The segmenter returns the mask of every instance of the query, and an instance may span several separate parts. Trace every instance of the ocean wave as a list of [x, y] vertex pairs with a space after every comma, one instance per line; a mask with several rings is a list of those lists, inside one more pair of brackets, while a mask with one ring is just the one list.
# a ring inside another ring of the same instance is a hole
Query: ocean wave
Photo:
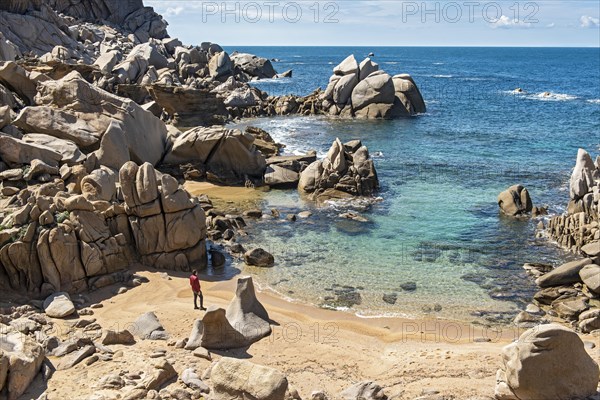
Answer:
[[437, 74], [439, 75], [434, 75], [431, 77], [438, 78], [443, 78], [447, 79], [455, 77], [453, 75], [449, 75]]
[[437, 62], [433, 63], [433, 65], [443, 65], [446, 63], [440, 62]]
[[502, 93], [516, 95], [526, 95], [527, 93], [527, 92], [519, 88], [515, 88], [517, 89], [511, 90], [501, 91]]
[[590, 99], [592, 100], [587, 100], [588, 103], [595, 104], [600, 104], [600, 99]]
[[566, 101], [575, 100], [579, 98], [573, 95], [557, 93], [549, 92], [541, 92], [543, 93], [532, 94], [526, 98], [537, 100], [546, 101]]
[[397, 62], [383, 62], [383, 64], [394, 65], [400, 64]]
[[385, 158], [384, 153], [380, 151], [377, 151], [371, 154], [372, 158]]

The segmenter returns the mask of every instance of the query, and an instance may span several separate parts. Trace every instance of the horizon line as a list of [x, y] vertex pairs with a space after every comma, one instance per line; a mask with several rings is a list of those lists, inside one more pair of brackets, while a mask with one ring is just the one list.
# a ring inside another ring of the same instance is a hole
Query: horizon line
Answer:
[[351, 48], [355, 48], [359, 47], [366, 48], [388, 47], [393, 48], [404, 48], [408, 47], [413, 48], [437, 48], [441, 47], [448, 48], [552, 48], [595, 49], [600, 50], [600, 46], [591, 45], [587, 46], [583, 45], [575, 46], [545, 45], [518, 46], [514, 45], [337, 45], [333, 44], [329, 45], [294, 45], [272, 44], [262, 44], [258, 45], [254, 44], [222, 44], [218, 43], [219, 45], [227, 47], [308, 47], [330, 47]]

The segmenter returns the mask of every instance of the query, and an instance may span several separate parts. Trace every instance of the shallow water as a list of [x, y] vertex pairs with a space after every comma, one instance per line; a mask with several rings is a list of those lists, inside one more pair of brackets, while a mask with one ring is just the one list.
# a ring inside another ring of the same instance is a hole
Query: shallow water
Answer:
[[[282, 220], [261, 222], [249, 230], [249, 244], [261, 246], [273, 253], [277, 262], [273, 269], [239, 268], [256, 276], [259, 282], [290, 298], [330, 307], [350, 307], [360, 315], [428, 315], [461, 320], [508, 320], [530, 300], [535, 288], [521, 268], [523, 262], [559, 262], [569, 257], [549, 242], [534, 238], [536, 221], [507, 219], [498, 214], [497, 193], [518, 182], [528, 187], [535, 205], [548, 205], [551, 213], [561, 213], [568, 201], [568, 181], [579, 146], [598, 155], [600, 136], [600, 49], [374, 48], [245, 48], [241, 50], [283, 60], [274, 64], [277, 70], [294, 69], [294, 79], [256, 84], [273, 94], [293, 93], [306, 94], [318, 86], [324, 87], [334, 65], [353, 52], [358, 57], [373, 51], [380, 66], [391, 74], [410, 72], [420, 87], [429, 109], [426, 115], [395, 121], [345, 121], [327, 118], [303, 117], [262, 119], [246, 122], [266, 129], [293, 154], [316, 148], [321, 158], [337, 136], [343, 141], [360, 138], [374, 157], [381, 184], [382, 201], [363, 214], [370, 222], [361, 223], [340, 219], [334, 207], [318, 208], [312, 218], [292, 223]], [[315, 208], [293, 191], [271, 191], [266, 197], [264, 208], [277, 208], [284, 214]], [[383, 294], [397, 293], [396, 305], [383, 302]], [[399, 287], [406, 282], [416, 282], [416, 291], [405, 291]], [[519, 86], [525, 93], [512, 92]]]

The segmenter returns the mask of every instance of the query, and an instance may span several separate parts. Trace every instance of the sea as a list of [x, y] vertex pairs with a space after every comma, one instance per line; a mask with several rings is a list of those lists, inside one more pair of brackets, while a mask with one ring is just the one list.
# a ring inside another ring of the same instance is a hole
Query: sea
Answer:
[[[261, 47], [229, 46], [225, 50], [251, 53], [271, 59], [277, 72], [293, 69], [293, 78], [261, 81], [251, 84], [273, 95], [307, 95], [317, 88], [325, 88], [335, 66], [352, 53], [359, 62], [369, 55], [388, 74], [410, 73], [419, 87], [427, 105], [427, 113], [406, 119], [365, 121], [309, 116], [261, 118], [241, 123], [265, 128], [275, 140], [286, 145], [286, 154], [302, 154], [314, 148], [322, 158], [336, 138], [346, 141], [359, 138], [373, 157], [381, 185], [380, 200], [370, 207], [334, 203], [317, 206], [293, 190], [272, 190], [264, 196], [263, 210], [277, 209], [282, 217], [251, 223], [243, 243], [248, 248], [261, 247], [274, 254], [276, 266], [266, 269], [236, 264], [243, 274], [252, 275], [259, 286], [294, 301], [353, 313], [366, 318], [382, 317], [436, 318], [475, 323], [506, 324], [531, 301], [536, 288], [521, 266], [528, 262], [559, 264], [575, 257], [540, 235], [539, 225], [550, 217], [515, 219], [501, 215], [496, 196], [511, 185], [521, 184], [529, 189], [534, 205], [548, 207], [549, 216], [564, 213], [569, 199], [569, 179], [579, 147], [588, 150], [594, 158], [600, 153], [600, 48], [332, 47]], [[356, 222], [338, 216], [351, 207], [369, 222]], [[284, 216], [309, 210], [313, 217], [289, 223]]]

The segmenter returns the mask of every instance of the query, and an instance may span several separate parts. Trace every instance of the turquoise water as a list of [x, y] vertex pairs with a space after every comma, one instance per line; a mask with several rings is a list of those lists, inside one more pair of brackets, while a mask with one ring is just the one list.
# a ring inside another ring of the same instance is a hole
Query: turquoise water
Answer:
[[[370, 220], [367, 224], [339, 219], [340, 207], [330, 206], [317, 209], [294, 191], [271, 191], [266, 197], [264, 209], [278, 208], [283, 215], [309, 209], [315, 213], [312, 218], [292, 223], [282, 220], [263, 221], [249, 230], [248, 246], [261, 246], [273, 253], [277, 262], [273, 269], [239, 268], [255, 276], [259, 283], [295, 300], [350, 310], [361, 315], [435, 316], [468, 321], [507, 321], [528, 302], [536, 289], [521, 269], [524, 262], [559, 262], [569, 257], [549, 242], [534, 237], [537, 220], [511, 220], [499, 215], [496, 199], [498, 193], [517, 182], [527, 186], [536, 205], [548, 205], [551, 214], [562, 213], [568, 200], [568, 181], [579, 146], [597, 155], [600, 149], [600, 49], [411, 48], [270, 48], [236, 48], [281, 61], [274, 64], [279, 71], [294, 68], [294, 79], [262, 82], [256, 85], [273, 94], [295, 93], [304, 94], [326, 84], [334, 66], [352, 52], [360, 58], [372, 51], [381, 67], [391, 74], [410, 73], [420, 87], [428, 107], [428, 113], [415, 118], [392, 121], [345, 121], [327, 118], [303, 117], [262, 119], [246, 122], [266, 129], [293, 154], [316, 148], [321, 158], [335, 139], [361, 139], [374, 157], [381, 184], [381, 202], [362, 214]], [[395, 306], [382, 301], [385, 293], [398, 293]], [[406, 282], [417, 283], [414, 292], [399, 289]], [[338, 299], [344, 285], [352, 295]], [[527, 93], [517, 95], [511, 92], [519, 86]], [[441, 311], [433, 311], [435, 304], [441, 305]]]

